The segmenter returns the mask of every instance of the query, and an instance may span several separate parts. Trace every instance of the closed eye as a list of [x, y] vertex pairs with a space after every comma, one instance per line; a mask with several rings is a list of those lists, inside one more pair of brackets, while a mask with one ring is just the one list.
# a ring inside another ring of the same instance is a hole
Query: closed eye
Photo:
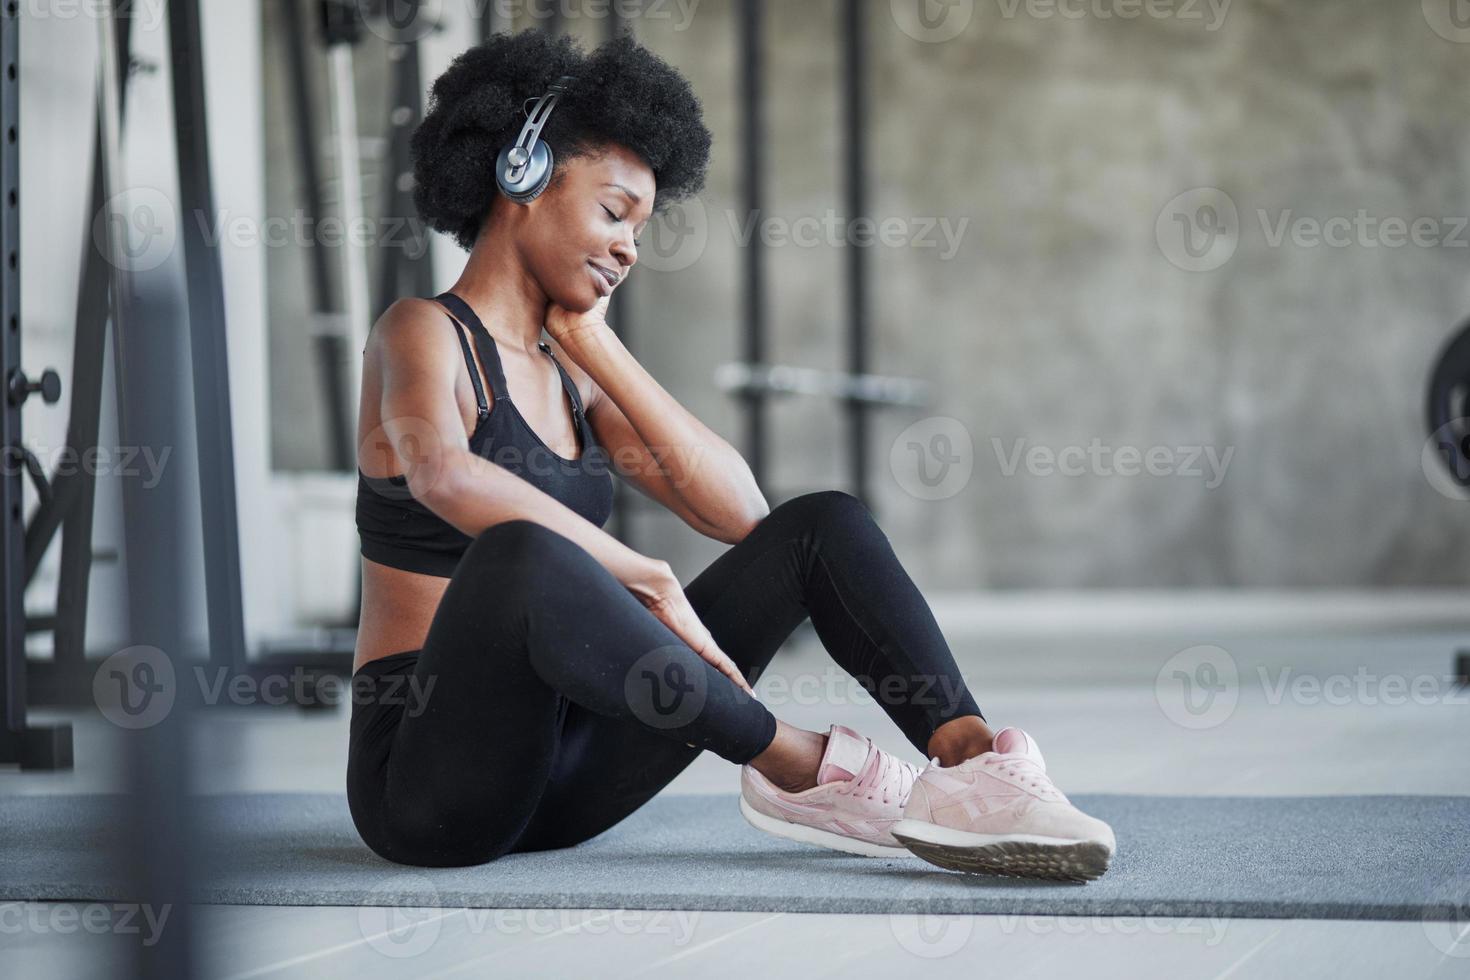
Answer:
[[[620, 223], [623, 219], [621, 218], [604, 205], [600, 205], [609, 218], [611, 220], [615, 223]], [[635, 237], [633, 241], [634, 246], [637, 247], [641, 245], [641, 238]]]

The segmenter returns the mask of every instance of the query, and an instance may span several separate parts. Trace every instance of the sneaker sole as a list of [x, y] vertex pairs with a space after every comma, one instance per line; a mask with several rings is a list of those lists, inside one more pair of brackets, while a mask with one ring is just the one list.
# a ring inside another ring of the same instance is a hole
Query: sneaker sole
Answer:
[[799, 842], [823, 847], [865, 857], [892, 858], [905, 858], [913, 856], [908, 847], [875, 844], [812, 827], [791, 823], [774, 818], [755, 810], [742, 795], [740, 799], [740, 811], [745, 820], [754, 827], [767, 833]]
[[1098, 841], [1066, 839], [1024, 834], [989, 835], [966, 832], [914, 819], [902, 819], [890, 828], [890, 833], [916, 855], [937, 867], [975, 874], [1080, 881], [1094, 880], [1108, 869], [1113, 851]]

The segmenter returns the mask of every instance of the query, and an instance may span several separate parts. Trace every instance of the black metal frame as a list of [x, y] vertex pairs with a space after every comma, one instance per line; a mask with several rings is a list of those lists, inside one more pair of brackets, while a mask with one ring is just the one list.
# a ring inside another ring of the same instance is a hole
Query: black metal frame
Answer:
[[[245, 641], [223, 283], [218, 252], [209, 248], [197, 219], [182, 222], [198, 445], [209, 642], [205, 667], [259, 680], [300, 669], [310, 676], [350, 674], [353, 642], [339, 630], [328, 630], [323, 648], [303, 651], [282, 646], [251, 659]], [[84, 630], [88, 578], [91, 566], [91, 519], [95, 480], [80, 467], [75, 475], [60, 476], [35, 516], [25, 542], [25, 577], [7, 576], [5, 699], [22, 710], [7, 710], [7, 729], [14, 730], [26, 702], [59, 705], [90, 705], [94, 662], [86, 658]], [[214, 215], [198, 16], [195, 2], [170, 4], [177, 164], [180, 184], [180, 212], [185, 215]], [[96, 444], [109, 306], [109, 265], [94, 247], [87, 249], [79, 293], [69, 446]], [[56, 615], [24, 619], [20, 596], [58, 527], [64, 527], [61, 581]], [[22, 639], [9, 639], [10, 632], [57, 630], [55, 659], [26, 663]], [[69, 728], [32, 730], [23, 744], [61, 759], [62, 739], [69, 764]], [[115, 17], [120, 84], [128, 78], [128, 16]], [[93, 215], [102, 209], [105, 157], [100, 137], [93, 161]], [[18, 368], [18, 331], [14, 331], [14, 348], [6, 346], [6, 377], [12, 362]], [[0, 743], [0, 762], [19, 754], [9, 738]], [[302, 707], [330, 706], [308, 687]], [[5, 494], [13, 487], [19, 509], [19, 476], [5, 479]], [[17, 409], [14, 437], [6, 431], [5, 446], [19, 446]], [[8, 288], [0, 302], [14, 302], [15, 291]], [[318, 296], [331, 282], [318, 276]], [[118, 85], [119, 106], [124, 104], [126, 85]], [[6, 553], [10, 553], [13, 536], [6, 534]], [[5, 92], [14, 99], [14, 85]]]
[[[21, 363], [19, 240], [19, 14], [12, 5], [0, 17], [0, 128], [4, 134], [0, 155], [0, 272], [0, 376], [5, 379], [5, 400], [0, 421], [0, 438], [5, 465], [0, 475], [0, 597], [3, 608], [4, 657], [0, 667], [0, 700], [4, 713], [4, 725], [0, 729], [0, 763], [18, 764], [25, 769], [70, 769], [73, 761], [71, 730], [69, 725], [35, 726], [27, 721], [29, 666], [25, 650], [26, 620], [23, 595], [30, 577], [27, 560], [30, 541], [24, 523], [22, 469], [16, 464], [24, 458], [20, 409], [30, 394], [41, 391], [48, 402], [56, 402], [61, 390], [54, 371], [40, 383], [26, 378]], [[78, 495], [75, 489], [91, 480], [75, 476], [64, 483], [62, 505], [71, 504]], [[42, 476], [37, 482], [44, 507], [57, 505], [52, 489]], [[90, 500], [90, 488], [79, 494]]]
[[[30, 664], [32, 703], [87, 703], [91, 674], [86, 658], [86, 619], [92, 567], [97, 560], [117, 560], [116, 551], [98, 552], [92, 545], [96, 476], [84, 466], [55, 477], [25, 532], [25, 582], [32, 580], [56, 532], [61, 530], [62, 542], [55, 614], [31, 617], [25, 621], [26, 633], [53, 631], [53, 659]], [[75, 454], [97, 444], [111, 303], [109, 295], [111, 267], [85, 227], [83, 240], [94, 244], [84, 250], [76, 305], [67, 452]], [[116, 46], [118, 126], [125, 120], [127, 81], [139, 66], [130, 56], [131, 17], [116, 17], [113, 35]], [[96, 107], [89, 216], [100, 213], [108, 196], [103, 174], [109, 163], [105, 146], [103, 107]]]

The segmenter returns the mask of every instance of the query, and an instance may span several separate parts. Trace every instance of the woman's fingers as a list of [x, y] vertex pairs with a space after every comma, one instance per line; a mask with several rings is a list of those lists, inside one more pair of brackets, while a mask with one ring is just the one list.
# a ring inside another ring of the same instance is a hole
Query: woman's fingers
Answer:
[[718, 646], [711, 635], [681, 593], [678, 597], [670, 596], [668, 600], [654, 608], [666, 624], [699, 655], [752, 697], [756, 697], [755, 693], [736, 664]]
[[732, 680], [735, 684], [752, 696], [756, 697], [755, 693], [735, 663], [716, 646], [711, 646], [712, 652], [701, 651], [701, 656]]

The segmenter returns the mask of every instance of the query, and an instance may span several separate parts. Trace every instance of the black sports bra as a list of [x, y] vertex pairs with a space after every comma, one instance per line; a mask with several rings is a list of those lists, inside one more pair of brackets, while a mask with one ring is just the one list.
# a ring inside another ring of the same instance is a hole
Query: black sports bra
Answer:
[[[613, 489], [606, 450], [599, 444], [583, 412], [580, 396], [571, 378], [544, 341], [538, 345], [556, 364], [571, 406], [582, 454], [574, 461], [558, 455], [546, 445], [523, 418], [509, 396], [495, 342], [469, 305], [450, 291], [434, 298], [449, 310], [472, 380], [478, 406], [478, 424], [469, 439], [469, 450], [522, 477], [601, 528], [612, 511]], [[413, 498], [405, 476], [368, 477], [358, 468], [356, 519], [363, 557], [392, 567], [444, 577], [450, 577], [472, 539]], [[460, 323], [469, 327], [488, 377], [495, 403], [488, 407], [479, 374]]]

